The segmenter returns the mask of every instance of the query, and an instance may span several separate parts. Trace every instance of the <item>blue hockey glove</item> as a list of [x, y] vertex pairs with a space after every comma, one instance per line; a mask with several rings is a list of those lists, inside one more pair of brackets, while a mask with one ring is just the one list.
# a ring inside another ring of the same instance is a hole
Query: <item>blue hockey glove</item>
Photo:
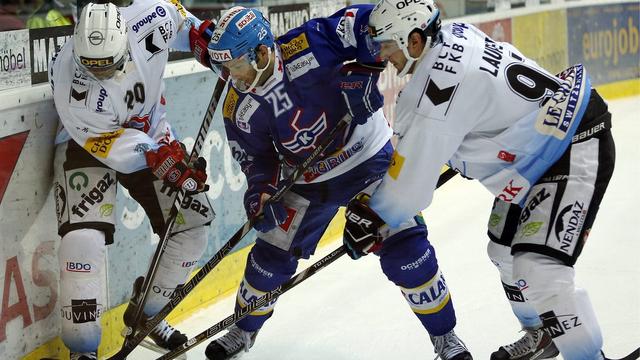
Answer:
[[384, 66], [368, 66], [356, 63], [351, 63], [343, 66], [340, 72], [342, 76], [340, 83], [340, 88], [349, 112], [354, 122], [358, 124], [364, 124], [372, 113], [373, 113], [383, 106], [384, 102], [384, 98], [379, 91], [377, 84], [380, 72], [384, 69]]
[[[247, 215], [250, 218], [255, 218], [253, 225], [253, 228], [260, 232], [266, 233], [277, 226], [285, 223], [288, 217], [288, 213], [282, 202], [272, 202], [267, 200], [276, 192], [270, 185], [262, 188], [266, 192], [258, 191], [251, 191], [249, 190], [245, 193], [244, 204]], [[270, 191], [272, 189], [275, 191]]]
[[381, 248], [383, 239], [379, 229], [387, 224], [367, 205], [369, 196], [365, 194], [360, 194], [348, 203], [346, 210], [346, 222], [343, 234], [343, 242], [347, 250], [348, 255], [355, 260], [372, 252], [375, 252]]

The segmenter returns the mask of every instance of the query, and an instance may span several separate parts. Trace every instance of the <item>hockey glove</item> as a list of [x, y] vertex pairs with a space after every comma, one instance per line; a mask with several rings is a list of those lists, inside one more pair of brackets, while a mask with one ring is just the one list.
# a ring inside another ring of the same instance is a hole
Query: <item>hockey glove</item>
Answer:
[[197, 29], [194, 25], [190, 28], [189, 35], [190, 47], [195, 59], [205, 66], [211, 69], [221, 78], [226, 81], [228, 77], [229, 73], [218, 64], [212, 61], [208, 49], [208, 45], [213, 35], [216, 28], [216, 24], [210, 20], [204, 20]]
[[349, 63], [341, 68], [340, 72], [342, 76], [339, 85], [348, 110], [354, 122], [358, 124], [365, 124], [369, 116], [382, 107], [384, 103], [384, 99], [377, 86], [380, 72], [385, 68], [382, 66], [368, 66], [355, 63]]
[[384, 221], [367, 205], [369, 196], [361, 193], [349, 202], [346, 209], [346, 222], [343, 234], [343, 242], [350, 257], [355, 260], [372, 252], [375, 252], [381, 248], [383, 239], [379, 229], [385, 225]]
[[[269, 200], [276, 189], [271, 185], [264, 186], [253, 186], [245, 192], [244, 205], [248, 218], [254, 218], [253, 227], [260, 232], [265, 233], [286, 222], [288, 215], [287, 210], [281, 202], [273, 202]], [[261, 191], [256, 191], [259, 187]]]
[[185, 161], [186, 154], [182, 146], [179, 142], [174, 140], [169, 144], [162, 145], [155, 151], [149, 151], [145, 152], [145, 156], [147, 164], [157, 178], [163, 180], [173, 188], [182, 189], [191, 194], [208, 190], [208, 185], [205, 184], [207, 178], [206, 171], [206, 160], [199, 158], [189, 164]]
[[210, 56], [208, 50], [208, 45], [213, 33], [215, 29], [215, 23], [208, 19], [203, 21], [199, 27], [191, 26], [189, 33], [189, 38], [191, 50], [193, 52], [194, 58], [206, 67], [210, 67]]

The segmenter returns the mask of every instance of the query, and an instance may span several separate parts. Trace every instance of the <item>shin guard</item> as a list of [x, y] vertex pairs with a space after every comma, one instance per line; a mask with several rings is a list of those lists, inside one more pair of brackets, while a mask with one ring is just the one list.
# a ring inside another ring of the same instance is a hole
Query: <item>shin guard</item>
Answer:
[[105, 234], [101, 231], [90, 229], [81, 229], [68, 232], [62, 238], [58, 253], [60, 269], [60, 297], [62, 321], [62, 330], [61, 337], [66, 346], [73, 352], [83, 353], [97, 351], [101, 336], [101, 315], [106, 309], [106, 279], [104, 271], [105, 267]]
[[[237, 294], [236, 309], [244, 307], [249, 303], [268, 292], [276, 288], [294, 275], [297, 267], [297, 259], [287, 252], [284, 251], [264, 242], [259, 239], [248, 255], [244, 276]], [[237, 323], [238, 327], [245, 331], [255, 331], [261, 328], [265, 321], [272, 315], [275, 305], [275, 301], [255, 311]]]
[[149, 317], [154, 316], [170, 299], [177, 286], [184, 284], [193, 270], [202, 255], [206, 249], [207, 241], [207, 226], [201, 226], [173, 234], [169, 239], [165, 252], [159, 263], [158, 269], [144, 308], [145, 315]]
[[406, 300], [414, 313], [432, 336], [439, 336], [449, 332], [455, 327], [456, 323], [455, 313], [448, 288], [441, 272], [438, 266], [435, 251], [427, 239], [426, 227], [422, 224], [394, 235], [383, 242], [383, 247], [379, 252], [382, 269], [389, 280], [399, 286]]
[[491, 241], [488, 244], [487, 251], [490, 259], [499, 271], [501, 282], [507, 298], [514, 314], [518, 319], [523, 328], [536, 328], [541, 327], [542, 323], [535, 308], [531, 304], [527, 302], [525, 297], [520, 289], [527, 284], [521, 279], [514, 279], [513, 274], [513, 257], [510, 252], [512, 250], [508, 247]]
[[533, 253], [517, 253], [514, 258], [514, 275], [526, 282], [527, 286], [522, 291], [541, 317], [545, 331], [549, 334], [560, 351], [563, 358], [568, 360], [587, 359], [596, 359], [600, 356], [603, 340], [600, 328], [586, 291], [575, 288], [574, 269], [553, 258], [544, 255]]

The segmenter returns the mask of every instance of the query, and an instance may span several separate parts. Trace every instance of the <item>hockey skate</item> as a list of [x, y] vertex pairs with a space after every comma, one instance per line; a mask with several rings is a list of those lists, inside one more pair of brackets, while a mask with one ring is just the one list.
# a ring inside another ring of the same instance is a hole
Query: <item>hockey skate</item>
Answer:
[[71, 352], [70, 355], [70, 360], [97, 360], [97, 352], [79, 353]]
[[524, 360], [547, 359], [556, 357], [559, 353], [550, 336], [541, 328], [536, 329], [530, 328], [524, 328], [525, 334], [522, 338], [511, 344], [499, 347], [498, 351], [492, 353], [490, 360]]
[[434, 351], [437, 355], [435, 359], [450, 360], [472, 360], [472, 357], [465, 345], [457, 336], [453, 330], [441, 336], [430, 336], [434, 347]]
[[255, 341], [258, 331], [252, 332], [248, 332], [241, 329], [235, 325], [232, 325], [229, 329], [228, 333], [212, 342], [206, 347], [205, 354], [208, 360], [220, 360], [233, 359], [239, 356], [242, 350], [247, 351], [252, 347]]
[[[158, 353], [166, 353], [180, 346], [188, 340], [186, 336], [169, 324], [166, 320], [162, 320], [148, 335], [139, 345]], [[132, 295], [129, 303], [123, 315], [124, 324], [128, 327], [123, 330], [122, 336], [127, 336], [131, 331], [133, 325], [137, 304], [138, 304], [144, 279], [143, 277], [138, 277], [134, 282]], [[182, 354], [176, 359], [186, 359], [186, 354]], [[143, 317], [141, 326], [146, 321]], [[154, 341], [147, 340], [149, 338]]]

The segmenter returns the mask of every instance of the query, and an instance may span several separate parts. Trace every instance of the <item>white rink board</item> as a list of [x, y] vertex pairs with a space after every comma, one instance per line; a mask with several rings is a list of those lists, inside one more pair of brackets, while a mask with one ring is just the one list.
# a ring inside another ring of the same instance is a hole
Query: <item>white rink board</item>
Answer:
[[[355, 262], [345, 256], [281, 297], [273, 318], [266, 323], [251, 351], [242, 356], [241, 360], [355, 360], [432, 359], [434, 354], [426, 333], [410, 311], [398, 290], [382, 273], [374, 255]], [[615, 358], [625, 355], [640, 345], [640, 233], [629, 226], [639, 221], [636, 207], [640, 200], [640, 191], [636, 185], [640, 172], [640, 145], [635, 137], [640, 131], [640, 119], [637, 114], [640, 96], [610, 102], [613, 119], [613, 130], [617, 145], [616, 169], [587, 244], [576, 266], [577, 284], [588, 290], [602, 328], [607, 356]], [[451, 291], [458, 318], [457, 332], [467, 344], [475, 359], [488, 359], [493, 350], [520, 337], [519, 326], [504, 296], [497, 272], [486, 255], [486, 227], [492, 196], [477, 183], [456, 177], [436, 193], [433, 205], [425, 212], [430, 237]], [[231, 313], [234, 299], [230, 296], [217, 305], [199, 312], [177, 327], [193, 336]], [[190, 360], [204, 359], [205, 342], [187, 355]], [[134, 359], [146, 360], [158, 357], [145, 350], [136, 350]]]

